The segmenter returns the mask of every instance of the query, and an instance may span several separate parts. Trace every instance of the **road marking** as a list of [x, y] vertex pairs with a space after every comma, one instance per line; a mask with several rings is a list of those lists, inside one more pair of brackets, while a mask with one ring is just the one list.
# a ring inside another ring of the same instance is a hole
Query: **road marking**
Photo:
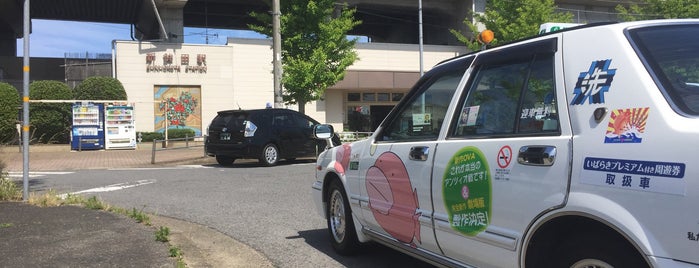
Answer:
[[[146, 185], [151, 184], [156, 182], [156, 180], [139, 180], [139, 181], [114, 184], [106, 186], [95, 188], [85, 190], [71, 193], [68, 193], [72, 195], [88, 193], [92, 193], [107, 192], [121, 190], [134, 187]], [[64, 199], [69, 194], [63, 194], [59, 196]]]
[[178, 165], [180, 166], [170, 167], [166, 167], [146, 168], [119, 168], [109, 169], [107, 170], [114, 171], [129, 171], [148, 170], [168, 170], [187, 169], [208, 168], [214, 168], [210, 166], [198, 165]]
[[[29, 172], [28, 177], [33, 177], [31, 178], [38, 177], [42, 177], [48, 175], [62, 175], [71, 174], [75, 172], [46, 172], [36, 171], [34, 172]], [[19, 172], [8, 172], [8, 177], [20, 178], [24, 175], [21, 171]]]

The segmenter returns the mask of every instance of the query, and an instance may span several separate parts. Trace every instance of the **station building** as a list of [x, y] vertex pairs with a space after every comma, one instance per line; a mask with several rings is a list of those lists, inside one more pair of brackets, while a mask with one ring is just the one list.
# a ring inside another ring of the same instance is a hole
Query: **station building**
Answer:
[[[161, 132], [166, 128], [190, 128], [198, 135], [206, 135], [207, 126], [220, 110], [241, 109], [261, 109], [274, 102], [271, 39], [247, 39], [229, 38], [226, 45], [214, 45], [129, 41], [113, 41], [112, 73], [124, 86], [130, 103], [134, 106], [136, 130], [142, 132]], [[337, 131], [352, 131], [371, 132], [410, 89], [420, 76], [419, 46], [411, 44], [358, 43], [355, 48], [359, 58], [347, 71], [344, 79], [327, 89], [322, 100], [309, 103], [305, 106], [306, 114], [323, 123], [332, 124]], [[425, 72], [441, 61], [467, 53], [467, 48], [459, 46], [424, 45], [423, 50], [423, 67]], [[289, 109], [298, 110], [298, 106], [288, 106]]]

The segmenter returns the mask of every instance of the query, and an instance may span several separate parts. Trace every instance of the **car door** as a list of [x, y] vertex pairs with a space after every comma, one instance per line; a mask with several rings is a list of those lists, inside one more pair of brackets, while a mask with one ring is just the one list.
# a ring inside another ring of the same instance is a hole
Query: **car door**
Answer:
[[275, 110], [273, 118], [273, 136], [276, 141], [282, 158], [292, 158], [302, 148], [298, 142], [300, 134], [298, 129], [295, 126], [295, 119], [290, 112], [282, 110]]
[[522, 238], [529, 225], [539, 214], [564, 204], [567, 191], [570, 168], [571, 132], [567, 117], [567, 109], [561, 68], [562, 62], [558, 50], [559, 44], [557, 38], [549, 38], [514, 47], [495, 49], [479, 54], [474, 62], [466, 88], [460, 97], [456, 111], [451, 119], [448, 133], [444, 141], [440, 141], [434, 161], [432, 192], [434, 200], [436, 238], [446, 256], [477, 267], [517, 267]]
[[357, 143], [367, 147], [349, 154], [358, 159], [358, 172], [360, 195], [359, 200], [365, 228], [370, 234], [407, 247], [427, 250], [441, 254], [435, 241], [432, 224], [431, 177], [436, 142], [440, 134], [445, 117], [453, 96], [472, 58], [463, 58], [435, 69], [420, 80], [417, 85], [399, 106], [387, 117], [371, 140]]
[[293, 113], [294, 121], [294, 127], [296, 130], [295, 139], [299, 145], [299, 151], [297, 152], [299, 157], [304, 156], [315, 156], [317, 148], [316, 147], [317, 142], [312, 136], [312, 129], [315, 124], [312, 120], [305, 116], [299, 113]]

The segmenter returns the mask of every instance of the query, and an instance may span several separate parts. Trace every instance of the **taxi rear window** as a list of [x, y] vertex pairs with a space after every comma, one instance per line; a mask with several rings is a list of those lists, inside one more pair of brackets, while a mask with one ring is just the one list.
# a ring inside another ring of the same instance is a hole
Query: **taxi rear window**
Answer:
[[673, 107], [678, 113], [688, 116], [699, 116], [699, 23], [691, 24], [670, 24], [632, 29], [628, 30], [628, 36], [634, 45], [637, 52], [641, 57], [645, 65], [661, 88], [664, 94]]

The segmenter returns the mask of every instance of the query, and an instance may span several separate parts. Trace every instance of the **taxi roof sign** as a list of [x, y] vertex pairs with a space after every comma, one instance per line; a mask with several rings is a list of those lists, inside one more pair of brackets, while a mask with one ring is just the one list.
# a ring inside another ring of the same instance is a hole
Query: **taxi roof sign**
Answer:
[[552, 32], [567, 28], [581, 25], [582, 24], [572, 23], [543, 23], [545, 24], [541, 24], [539, 30], [539, 34], [549, 33]]

